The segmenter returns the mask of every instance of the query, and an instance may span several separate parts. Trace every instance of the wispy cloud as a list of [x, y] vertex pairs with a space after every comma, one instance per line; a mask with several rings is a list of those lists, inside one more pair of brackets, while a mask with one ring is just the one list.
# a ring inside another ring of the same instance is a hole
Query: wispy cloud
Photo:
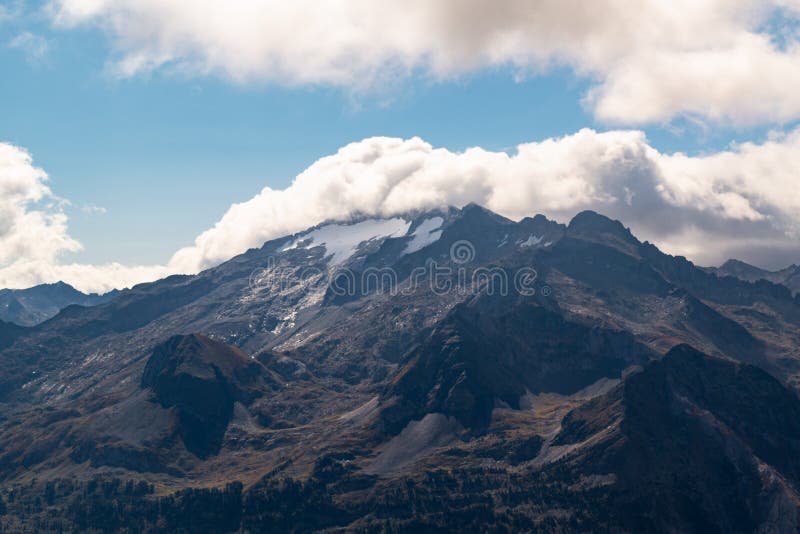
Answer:
[[49, 51], [49, 43], [47, 39], [39, 35], [24, 30], [8, 42], [8, 47], [19, 50], [24, 54], [27, 61], [32, 64], [37, 65], [41, 63], [47, 55]]
[[17, 10], [12, 8], [10, 5], [4, 5], [0, 4], [0, 24], [9, 21], [13, 19], [17, 16]]
[[81, 211], [88, 215], [102, 215], [107, 213], [107, 209], [104, 207], [98, 206], [91, 204], [88, 204], [81, 206]]

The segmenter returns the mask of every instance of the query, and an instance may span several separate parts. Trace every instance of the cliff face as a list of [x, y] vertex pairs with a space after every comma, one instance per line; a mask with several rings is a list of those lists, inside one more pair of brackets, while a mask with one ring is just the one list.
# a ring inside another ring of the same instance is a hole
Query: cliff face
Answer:
[[152, 390], [155, 399], [162, 407], [173, 409], [178, 419], [177, 431], [187, 449], [200, 457], [206, 457], [219, 452], [226, 431], [233, 415], [235, 403], [249, 404], [267, 391], [274, 383], [266, 368], [236, 348], [200, 335], [194, 334], [186, 336], [175, 336], [155, 348], [145, 367], [141, 381], [141, 387]]

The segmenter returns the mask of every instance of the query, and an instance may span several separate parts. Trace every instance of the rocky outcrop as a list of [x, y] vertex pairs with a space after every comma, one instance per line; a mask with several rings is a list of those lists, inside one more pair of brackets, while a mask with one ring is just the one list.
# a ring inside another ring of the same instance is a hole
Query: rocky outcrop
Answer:
[[248, 404], [269, 389], [274, 383], [266, 369], [239, 349], [198, 334], [175, 336], [155, 348], [145, 368], [141, 381], [141, 387], [152, 389], [155, 398], [164, 408], [174, 408], [178, 421], [178, 431], [187, 449], [198, 456], [205, 457], [218, 452], [226, 430], [233, 414], [235, 401]]

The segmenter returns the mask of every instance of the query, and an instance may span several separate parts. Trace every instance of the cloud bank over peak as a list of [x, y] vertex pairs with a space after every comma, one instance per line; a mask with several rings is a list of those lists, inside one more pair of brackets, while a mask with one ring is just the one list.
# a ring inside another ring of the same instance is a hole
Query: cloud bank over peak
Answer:
[[583, 101], [599, 119], [613, 123], [634, 125], [668, 121], [681, 114], [718, 123], [745, 124], [784, 122], [800, 118], [800, 97], [795, 89], [800, 81], [800, 34], [797, 29], [800, 4], [793, 0], [597, 0], [589, 3], [581, 0], [439, 0], [344, 0], [333, 2], [255, 0], [52, 0], [49, 10], [56, 25], [66, 28], [88, 25], [103, 28], [113, 41], [115, 71], [124, 77], [163, 68], [189, 76], [216, 75], [241, 83], [271, 82], [289, 85], [329, 85], [362, 91], [418, 73], [440, 81], [487, 68], [508, 67], [521, 77], [535, 75], [555, 66], [566, 66], [593, 84]]
[[434, 147], [421, 139], [371, 138], [342, 147], [336, 154], [321, 158], [298, 176], [286, 190], [265, 189], [251, 200], [232, 206], [215, 226], [200, 235], [193, 246], [177, 251], [169, 264], [170, 270], [190, 273], [215, 264], [269, 239], [297, 232], [325, 220], [344, 220], [355, 214], [390, 216], [413, 210], [476, 202], [515, 220], [539, 212], [565, 222], [584, 209], [592, 209], [623, 221], [641, 238], [651, 240], [671, 253], [685, 255], [702, 264], [715, 264], [733, 256], [770, 267], [796, 262], [800, 254], [800, 191], [794, 186], [800, 157], [800, 129], [760, 144], [746, 143], [716, 154], [699, 157], [661, 153], [649, 145], [643, 131], [602, 131], [584, 129], [572, 135], [519, 145], [515, 154], [472, 148], [460, 153]]
[[0, 143], [0, 287], [24, 287], [61, 279], [84, 291], [105, 291], [178, 273], [196, 273], [270, 240], [303, 230], [327, 220], [345, 221], [354, 215], [389, 217], [415, 210], [479, 203], [514, 220], [540, 213], [565, 223], [581, 210], [592, 209], [625, 222], [639, 238], [651, 241], [669, 253], [684, 255], [701, 265], [714, 265], [734, 257], [772, 269], [800, 261], [800, 197], [796, 169], [800, 167], [800, 129], [770, 136], [765, 142], [736, 145], [724, 151], [701, 156], [662, 153], [650, 146], [644, 133], [636, 130], [598, 131], [584, 129], [568, 136], [521, 144], [513, 153], [491, 151], [476, 147], [460, 152], [435, 147], [419, 138], [406, 139], [375, 137], [352, 143], [313, 163], [282, 191], [266, 187], [252, 199], [233, 205], [213, 227], [200, 234], [193, 245], [177, 251], [165, 266], [88, 265], [62, 262], [63, 255], [82, 247], [68, 232], [63, 203], [48, 189], [46, 173], [33, 165], [30, 154], [12, 145]]

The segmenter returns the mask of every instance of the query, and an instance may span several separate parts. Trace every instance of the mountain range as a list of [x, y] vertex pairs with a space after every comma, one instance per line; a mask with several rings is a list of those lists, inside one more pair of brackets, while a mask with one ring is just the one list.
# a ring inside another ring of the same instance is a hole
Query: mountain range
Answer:
[[64, 282], [49, 284], [44, 284], [26, 289], [0, 289], [0, 321], [10, 322], [23, 326], [34, 326], [54, 316], [64, 308], [71, 305], [92, 306], [107, 302], [115, 298], [119, 291], [115, 290], [102, 295], [82, 293]]
[[796, 265], [792, 265], [786, 268], [776, 271], [768, 271], [748, 264], [739, 260], [732, 259], [727, 261], [719, 267], [708, 269], [712, 272], [722, 275], [733, 276], [744, 280], [751, 281], [765, 280], [784, 285], [788, 287], [794, 293], [800, 292], [800, 266]]
[[792, 278], [730, 262], [717, 269], [704, 269], [638, 239], [623, 224], [593, 212], [581, 212], [565, 226], [540, 215], [513, 222], [477, 205], [383, 217], [358, 216], [273, 240], [198, 275], [172, 277], [134, 287], [92, 307], [69, 305], [47, 321], [30, 327], [0, 323], [0, 526], [11, 531], [347, 531], [450, 531], [797, 532], [800, 508], [800, 303]]

